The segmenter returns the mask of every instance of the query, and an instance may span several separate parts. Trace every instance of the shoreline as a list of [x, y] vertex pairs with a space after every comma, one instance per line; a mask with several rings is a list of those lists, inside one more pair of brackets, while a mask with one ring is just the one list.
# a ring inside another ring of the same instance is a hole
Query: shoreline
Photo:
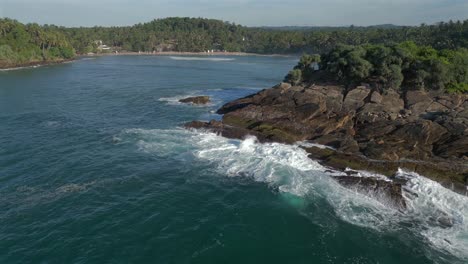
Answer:
[[50, 61], [38, 61], [25, 63], [21, 64], [17, 64], [5, 66], [0, 66], [0, 72], [12, 71], [15, 70], [28, 69], [41, 67], [46, 66], [57, 65], [61, 64], [70, 63], [76, 60], [77, 57], [73, 59], [69, 59]]
[[292, 57], [297, 55], [291, 54], [261, 54], [257, 53], [235, 52], [209, 52], [211, 53], [205, 52], [185, 52], [167, 51], [165, 52], [129, 52], [111, 53], [89, 54], [81, 54], [76, 57], [90, 57], [113, 56], [254, 56], [275, 57]]
[[468, 195], [468, 166], [466, 162], [466, 121], [468, 117], [465, 106], [468, 101], [468, 95], [431, 92], [416, 90], [401, 93], [391, 90], [383, 92], [364, 86], [358, 86], [344, 94], [344, 87], [338, 84], [328, 84], [292, 86], [291, 84], [282, 83], [270, 88], [226, 103], [216, 112], [222, 116], [222, 121], [212, 120], [208, 122], [193, 121], [185, 124], [185, 128], [202, 129], [214, 132], [228, 138], [242, 139], [247, 135], [255, 136], [259, 142], [275, 142], [289, 144], [305, 141], [310, 143], [328, 146], [332, 149], [323, 149], [314, 145], [302, 147], [312, 159], [327, 167], [344, 172], [348, 169], [366, 171], [383, 175], [392, 181], [399, 169], [411, 171], [437, 182], [446, 188], [459, 194]]
[[97, 57], [114, 56], [208, 56], [248, 56], [271, 57], [293, 57], [298, 55], [292, 54], [260, 54], [256, 53], [236, 52], [175, 52], [169, 51], [171, 52], [159, 52], [155, 53], [147, 52], [131, 52], [111, 53], [89, 54], [77, 54], [74, 59], [59, 60], [51, 61], [39, 61], [3, 66], [0, 65], [0, 72], [3, 72], [16, 70], [36, 68], [46, 66], [56, 65], [73, 62], [81, 58]]

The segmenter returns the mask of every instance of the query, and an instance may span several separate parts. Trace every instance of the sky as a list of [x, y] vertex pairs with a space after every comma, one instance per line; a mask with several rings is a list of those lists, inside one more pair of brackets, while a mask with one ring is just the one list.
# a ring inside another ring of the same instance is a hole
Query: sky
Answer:
[[7, 17], [16, 19], [23, 23], [34, 22], [41, 24], [52, 24], [66, 26], [109, 26], [132, 25], [138, 23], [148, 22], [154, 19], [168, 17], [198, 17], [213, 18], [248, 26], [331, 26], [352, 25], [361, 26], [381, 24], [412, 25], [418, 25], [422, 23], [431, 24], [442, 21], [468, 19], [468, 0], [0, 0], [0, 17]]

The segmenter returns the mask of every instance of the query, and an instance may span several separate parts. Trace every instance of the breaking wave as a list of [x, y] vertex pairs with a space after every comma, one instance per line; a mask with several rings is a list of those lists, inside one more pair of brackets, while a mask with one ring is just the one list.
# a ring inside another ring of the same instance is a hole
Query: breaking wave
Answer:
[[[274, 143], [258, 143], [255, 138], [249, 137], [243, 140], [234, 140], [225, 138], [212, 133], [179, 129], [161, 130], [127, 129], [120, 136], [124, 141], [133, 143], [143, 152], [165, 156], [176, 155], [186, 152], [191, 153], [196, 159], [211, 164], [219, 173], [232, 177], [242, 176], [251, 178], [256, 181], [265, 183], [277, 189], [282, 193], [289, 194], [306, 199], [324, 199], [332, 206], [337, 217], [352, 224], [381, 231], [395, 232], [408, 231], [413, 235], [419, 237], [429, 245], [441, 252], [450, 254], [466, 260], [468, 255], [468, 197], [457, 194], [443, 187], [439, 184], [415, 173], [399, 170], [396, 177], [408, 180], [403, 189], [403, 194], [407, 201], [407, 209], [403, 211], [386, 206], [385, 200], [372, 198], [341, 186], [329, 176], [345, 176], [347, 173], [330, 169], [309, 158], [306, 152], [301, 147], [304, 143], [289, 145]], [[384, 176], [358, 170], [354, 176], [384, 178]]]
[[37, 65], [33, 65], [29, 66], [19, 67], [10, 68], [0, 69], [0, 73], [1, 72], [15, 71], [20, 70], [29, 69], [41, 67], [43, 65], [39, 65], [39, 64]]
[[[403, 192], [408, 204], [407, 212], [404, 216], [407, 221], [411, 220], [415, 223], [414, 228], [436, 247], [447, 251], [458, 256], [468, 259], [468, 221], [468, 197], [461, 195], [449, 190], [438, 183], [415, 173], [399, 170], [396, 177], [406, 178], [408, 181], [403, 188]], [[449, 228], [448, 224], [452, 225]]]
[[163, 102], [165, 102], [170, 105], [179, 105], [183, 103], [179, 102], [179, 100], [180, 100], [194, 95], [176, 95], [178, 96], [166, 97], [162, 97], [158, 99], [158, 101]]
[[[193, 93], [190, 94], [180, 95], [169, 97], [162, 97], [157, 100], [161, 102], [165, 102], [169, 105], [186, 105], [183, 103], [179, 102], [179, 100], [189, 97], [199, 96], [199, 94]], [[211, 103], [196, 105], [198, 104], [194, 104], [191, 106], [202, 107], [211, 106], [213, 102], [209, 102]]]

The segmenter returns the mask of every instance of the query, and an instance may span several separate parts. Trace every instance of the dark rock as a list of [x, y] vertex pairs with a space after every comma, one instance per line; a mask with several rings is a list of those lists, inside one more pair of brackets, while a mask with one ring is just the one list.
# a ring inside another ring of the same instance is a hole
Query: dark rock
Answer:
[[339, 86], [331, 86], [315, 86], [309, 87], [305, 89], [300, 93], [296, 93], [294, 99], [296, 105], [301, 105], [307, 103], [315, 103], [328, 112], [338, 112], [342, 109], [343, 97], [343, 92], [344, 88]]
[[359, 86], [354, 89], [348, 92], [344, 100], [343, 105], [343, 110], [345, 111], [349, 111], [356, 110], [361, 107], [365, 104], [364, 100], [369, 94], [371, 90], [368, 88], [364, 86]]
[[339, 85], [329, 84], [325, 85], [293, 86], [283, 83], [271, 89], [266, 89], [252, 95], [227, 103], [218, 110], [218, 114], [224, 114], [222, 122], [212, 121], [205, 123], [192, 122], [188, 126], [193, 128], [207, 129], [227, 137], [242, 138], [248, 135], [253, 135], [263, 142], [272, 141], [286, 143], [307, 140], [332, 147], [336, 149], [306, 148], [311, 158], [317, 159], [324, 165], [343, 170], [347, 168], [371, 171], [391, 177], [400, 168], [416, 172], [437, 181], [455, 191], [463, 190], [468, 173], [468, 94], [449, 95], [438, 92], [411, 91], [401, 94], [393, 90], [387, 90], [380, 93], [363, 86], [351, 89], [345, 94], [346, 89]]
[[443, 228], [449, 228], [453, 227], [454, 223], [454, 219], [446, 214], [444, 213], [434, 219], [429, 219], [431, 220], [438, 226], [439, 226]]
[[296, 107], [295, 111], [296, 111], [299, 118], [304, 119], [311, 118], [323, 112], [323, 109], [320, 104], [312, 103], [306, 103]]
[[271, 141], [267, 137], [260, 133], [246, 129], [233, 126], [226, 125], [219, 121], [211, 120], [210, 122], [194, 121], [184, 124], [185, 128], [192, 129], [203, 129], [220, 135], [228, 138], [243, 139], [248, 136], [255, 136], [261, 142], [266, 142]]
[[434, 153], [439, 156], [445, 158], [455, 157], [459, 158], [464, 159], [468, 158], [468, 136], [454, 136], [456, 137], [452, 137], [445, 141], [439, 142], [435, 145], [434, 149]]
[[355, 153], [359, 152], [359, 146], [357, 142], [354, 138], [350, 136], [346, 136], [340, 143], [340, 145], [339, 150], [344, 152]]
[[182, 99], [181, 99], [178, 101], [184, 103], [201, 104], [206, 104], [210, 102], [210, 97], [208, 96], [196, 96], [194, 97], [190, 97]]
[[433, 102], [427, 107], [426, 111], [429, 112], [437, 112], [441, 113], [449, 111], [449, 108], [448, 108], [440, 103], [438, 102]]
[[458, 193], [465, 194], [466, 190], [465, 185], [468, 178], [468, 171], [465, 164], [460, 163], [456, 163], [444, 161], [439, 161], [436, 163], [429, 161], [401, 160], [385, 160], [369, 159], [368, 157], [354, 153], [347, 153], [327, 148], [323, 149], [316, 147], [304, 148], [312, 159], [319, 160], [320, 163], [326, 166], [341, 170], [350, 169], [359, 170], [363, 170], [380, 174], [392, 178], [399, 168], [418, 173], [439, 182], [444, 186]]
[[435, 122], [425, 120], [409, 123], [403, 126], [393, 133], [396, 138], [400, 138], [411, 144], [412, 143], [416, 144], [417, 143], [427, 145], [431, 145], [435, 142], [439, 140], [442, 136], [448, 132], [445, 128]]
[[463, 109], [457, 112], [457, 117], [464, 118], [464, 119], [468, 119], [468, 108], [464, 108], [466, 109]]
[[360, 124], [356, 126], [356, 127], [358, 131], [357, 138], [361, 141], [369, 141], [372, 139], [378, 138], [382, 138], [390, 134], [397, 129], [397, 127], [402, 125], [399, 123], [393, 122], [386, 119], [378, 118], [372, 125]]
[[433, 100], [425, 91], [419, 90], [415, 90], [417, 91], [408, 91], [405, 96], [406, 98], [406, 107], [418, 115], [420, 115], [424, 113], [429, 107], [433, 102]]
[[347, 136], [345, 132], [336, 132], [338, 133], [334, 133], [320, 136], [313, 139], [312, 142], [315, 143], [328, 146], [334, 148], [339, 148], [342, 146], [342, 142], [346, 136]]
[[200, 121], [192, 121], [190, 122], [185, 124], [184, 127], [189, 128], [199, 129], [206, 128], [208, 124], [208, 123]]
[[357, 123], [374, 123], [383, 119], [388, 120], [390, 116], [387, 112], [385, 112], [381, 104], [371, 103], [366, 103], [360, 110], [356, 115], [356, 119]]
[[382, 102], [382, 98], [383, 98], [381, 94], [379, 92], [375, 91], [371, 94], [370, 102], [374, 103], [379, 104]]
[[409, 108], [418, 103], [430, 103], [433, 101], [429, 95], [428, 94], [428, 93], [422, 90], [411, 90], [406, 92], [405, 96], [407, 107]]
[[376, 199], [388, 206], [401, 210], [406, 209], [406, 203], [404, 198], [402, 194], [402, 188], [401, 184], [370, 177], [336, 176], [338, 177], [333, 177], [337, 182], [346, 187], [354, 190], [358, 192]]
[[437, 102], [448, 108], [450, 110], [454, 110], [459, 107], [461, 107], [466, 100], [466, 95], [458, 94], [452, 94], [448, 95], [440, 95], [436, 97]]
[[404, 109], [404, 101], [396, 91], [392, 90], [387, 90], [382, 96], [382, 101], [380, 105], [382, 106], [382, 111], [383, 111], [390, 114], [392, 113], [397, 114], [402, 110]]

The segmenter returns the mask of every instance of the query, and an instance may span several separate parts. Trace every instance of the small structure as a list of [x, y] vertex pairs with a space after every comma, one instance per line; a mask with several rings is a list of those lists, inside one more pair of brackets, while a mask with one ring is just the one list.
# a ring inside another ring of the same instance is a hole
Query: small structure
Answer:
[[103, 44], [102, 40], [96, 40], [95, 39], [94, 44], [97, 45], [97, 50], [101, 52], [104, 51], [110, 51], [111, 49], [111, 47], [106, 46], [108, 45]]
[[97, 49], [101, 51], [106, 51], [112, 49], [106, 45], [99, 45]]

